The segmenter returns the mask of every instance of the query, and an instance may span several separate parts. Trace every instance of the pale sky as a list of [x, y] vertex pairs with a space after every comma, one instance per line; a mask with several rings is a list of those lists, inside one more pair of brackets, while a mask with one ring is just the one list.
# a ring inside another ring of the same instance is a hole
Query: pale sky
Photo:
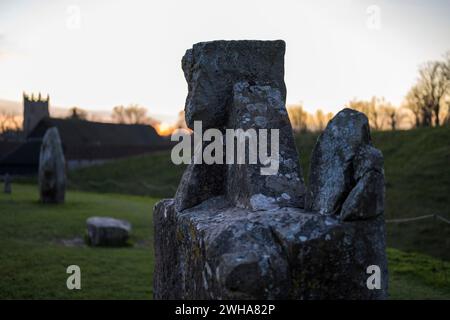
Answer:
[[176, 115], [184, 106], [187, 86], [182, 73], [180, 61], [185, 51], [197, 42], [221, 39], [284, 39], [287, 45], [285, 61], [288, 104], [303, 102], [307, 110], [312, 111], [319, 107], [327, 111], [337, 111], [353, 97], [367, 99], [374, 95], [381, 96], [398, 105], [416, 78], [418, 65], [428, 60], [440, 59], [450, 48], [450, 1], [365, 0], [293, 1], [196, 0], [182, 1], [84, 0], [0, 0], [0, 99], [21, 101], [22, 91], [50, 93], [52, 105], [67, 107], [76, 106], [93, 110], [111, 110], [114, 105], [136, 103], [143, 105], [153, 114]]

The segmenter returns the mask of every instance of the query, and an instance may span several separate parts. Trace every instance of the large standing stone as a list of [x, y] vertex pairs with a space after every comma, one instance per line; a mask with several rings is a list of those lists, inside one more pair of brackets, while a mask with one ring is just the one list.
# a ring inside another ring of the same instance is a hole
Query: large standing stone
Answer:
[[43, 203], [59, 203], [64, 202], [65, 196], [66, 175], [65, 160], [58, 131], [56, 127], [52, 127], [47, 130], [44, 136], [40, 151], [39, 168], [39, 177], [40, 199]]
[[193, 121], [202, 120], [204, 129], [224, 126], [227, 122], [228, 114], [233, 98], [233, 87], [235, 83], [244, 80], [269, 84], [279, 89], [284, 101], [286, 94], [286, 90], [284, 82], [284, 64], [285, 42], [280, 41], [213, 41], [194, 44], [192, 49], [187, 50], [182, 62], [182, 66], [188, 85], [188, 94], [185, 108], [186, 122], [189, 128], [193, 129]]
[[190, 164], [185, 172], [175, 195], [175, 206], [178, 211], [187, 209], [215, 196], [226, 195], [235, 205], [252, 209], [271, 208], [286, 206], [303, 206], [305, 190], [303, 179], [297, 160], [298, 156], [285, 106], [286, 89], [284, 82], [284, 59], [285, 45], [284, 41], [214, 41], [195, 44], [183, 57], [182, 65], [189, 88], [185, 109], [186, 121], [191, 129], [194, 129], [194, 121], [201, 121], [203, 129], [216, 128], [224, 132], [224, 128], [239, 129], [279, 129], [279, 153], [277, 173], [264, 176], [259, 175], [261, 164], [225, 165]]
[[86, 220], [87, 230], [88, 244], [92, 246], [123, 246], [127, 244], [131, 230], [131, 224], [125, 220], [121, 220], [108, 217], [92, 217]]
[[[280, 129], [279, 167], [277, 172], [268, 176], [259, 174], [262, 164], [227, 165], [225, 171], [198, 165], [190, 166], [183, 177], [175, 199], [161, 200], [154, 207], [155, 249], [154, 293], [156, 299], [386, 299], [388, 275], [385, 250], [383, 161], [381, 153], [371, 145], [367, 117], [348, 108], [336, 115], [317, 142], [311, 161], [311, 175], [306, 210], [303, 203], [305, 188], [301, 174], [291, 130], [284, 105], [284, 83], [277, 76], [283, 64], [284, 44], [241, 41], [195, 44], [193, 51], [188, 51], [183, 61], [183, 66], [189, 86], [186, 110], [188, 123], [195, 120], [207, 121], [209, 127], [241, 129]], [[369, 270], [379, 270], [379, 287], [368, 286]], [[260, 48], [278, 58], [274, 60], [275, 69], [271, 68], [261, 55]], [[222, 57], [217, 48], [224, 50], [229, 54]], [[222, 175], [215, 181], [212, 177], [212, 172]], [[255, 151], [247, 149], [247, 157]], [[230, 52], [228, 48], [240, 48]]]

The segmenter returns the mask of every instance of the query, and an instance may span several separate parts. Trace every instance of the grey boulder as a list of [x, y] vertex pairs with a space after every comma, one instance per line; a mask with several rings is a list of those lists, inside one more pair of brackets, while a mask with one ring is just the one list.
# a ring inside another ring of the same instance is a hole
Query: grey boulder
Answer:
[[94, 246], [122, 246], [126, 245], [130, 235], [131, 229], [131, 225], [128, 221], [107, 217], [92, 217], [86, 220], [87, 228], [87, 240], [89, 245]]

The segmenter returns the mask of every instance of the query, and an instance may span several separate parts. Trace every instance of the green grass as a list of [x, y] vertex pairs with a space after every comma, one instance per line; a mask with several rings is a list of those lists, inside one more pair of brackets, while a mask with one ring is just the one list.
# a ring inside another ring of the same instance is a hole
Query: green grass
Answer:
[[[409, 217], [432, 214], [439, 214], [450, 219], [450, 126], [438, 128], [426, 128], [406, 131], [386, 132], [376, 132], [372, 134], [374, 144], [383, 152], [385, 160], [386, 188], [386, 219]], [[173, 197], [184, 167], [172, 165], [169, 152], [153, 154], [115, 161], [104, 165], [72, 171], [69, 176], [72, 189], [102, 192], [130, 193], [158, 197]], [[387, 240], [389, 246], [412, 252], [420, 252], [450, 261], [450, 225], [432, 219], [408, 223], [387, 225]], [[300, 155], [300, 160], [305, 178], [308, 176], [309, 159], [318, 135], [313, 133], [297, 135], [296, 140]]]
[[[0, 194], [0, 299], [90, 299], [151, 299], [152, 293], [153, 246], [152, 208], [156, 200], [151, 198], [126, 195], [97, 194], [81, 192], [68, 192], [66, 203], [61, 205], [44, 205], [37, 202], [38, 194], [36, 186], [14, 184], [12, 195]], [[68, 247], [62, 244], [62, 240], [68, 240], [85, 236], [85, 220], [93, 215], [124, 218], [133, 224], [132, 247], [116, 248], [94, 248], [83, 246]], [[70, 291], [66, 287], [66, 268], [73, 264], [80, 266], [82, 289]]]
[[[67, 193], [66, 203], [61, 205], [43, 205], [38, 202], [37, 186], [14, 184], [12, 195], [0, 194], [0, 299], [148, 299], [152, 298], [153, 244], [152, 208], [156, 200], [148, 197], [112, 194], [100, 194], [71, 191]], [[394, 249], [388, 249], [388, 255], [390, 275], [390, 294], [392, 299], [450, 299], [450, 263], [419, 254], [407, 253]], [[133, 225], [132, 246], [114, 249], [110, 248], [94, 248], [83, 246], [64, 246], [60, 241], [83, 236], [85, 231], [85, 219], [94, 215], [105, 215], [129, 220]], [[73, 264], [79, 265], [81, 269], [81, 290], [67, 290], [66, 285], [66, 267]]]
[[[450, 126], [440, 128], [429, 128], [409, 131], [389, 132], [381, 132], [374, 134], [374, 142], [383, 152], [385, 160], [386, 186], [386, 215], [387, 219], [434, 214], [438, 214], [450, 219]], [[388, 224], [388, 244], [409, 251], [420, 251], [438, 257], [450, 260], [450, 225], [432, 219], [400, 224]]]
[[154, 197], [172, 197], [176, 190], [180, 178], [184, 170], [184, 166], [176, 166], [171, 163], [169, 152], [158, 152], [147, 155], [137, 156], [115, 161], [92, 167], [84, 168], [73, 171], [69, 173], [69, 187], [75, 189], [89, 191], [113, 193], [121, 193], [141, 195], [146, 195]]
[[408, 253], [400, 251], [396, 249], [387, 248], [388, 259], [389, 279], [389, 291], [391, 299], [450, 299], [450, 263], [439, 259], [432, 258], [426, 255], [415, 253]]

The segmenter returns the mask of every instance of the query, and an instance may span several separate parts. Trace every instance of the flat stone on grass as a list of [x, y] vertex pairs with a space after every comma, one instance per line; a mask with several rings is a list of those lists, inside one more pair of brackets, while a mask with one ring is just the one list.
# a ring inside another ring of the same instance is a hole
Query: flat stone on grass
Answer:
[[107, 246], [111, 247], [126, 246], [131, 230], [131, 224], [127, 221], [113, 218], [109, 217], [92, 217], [87, 219], [87, 230], [88, 244], [92, 246]]

